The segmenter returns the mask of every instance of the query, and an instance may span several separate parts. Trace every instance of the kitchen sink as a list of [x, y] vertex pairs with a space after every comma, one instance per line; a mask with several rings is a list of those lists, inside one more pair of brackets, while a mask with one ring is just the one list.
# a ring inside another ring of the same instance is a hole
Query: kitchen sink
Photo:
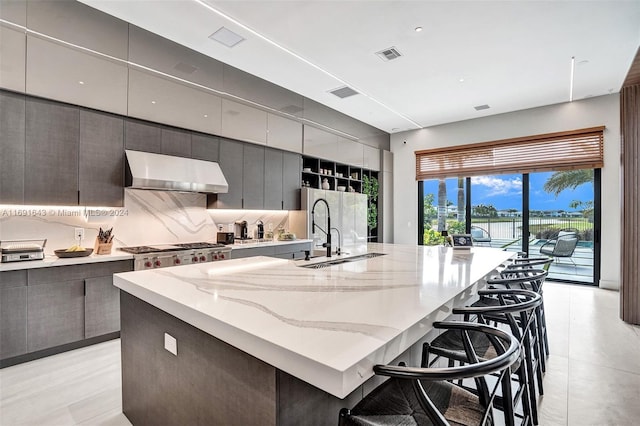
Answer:
[[310, 269], [319, 269], [326, 268], [331, 266], [363, 260], [377, 257], [385, 255], [384, 253], [379, 253], [373, 252], [360, 255], [329, 260], [323, 262], [319, 262], [310, 264], [298, 264], [297, 266]]

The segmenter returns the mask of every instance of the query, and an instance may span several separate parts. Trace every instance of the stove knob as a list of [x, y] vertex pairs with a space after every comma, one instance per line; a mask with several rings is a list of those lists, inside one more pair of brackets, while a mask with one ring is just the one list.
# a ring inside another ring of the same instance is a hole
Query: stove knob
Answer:
[[213, 257], [214, 260], [218, 260], [218, 255], [216, 254], [214, 254]]
[[144, 266], [148, 268], [152, 266], [152, 263], [150, 261], [146, 261], [144, 264]]
[[199, 261], [197, 260], [199, 260], [197, 256], [194, 256], [192, 259], [192, 261], [195, 263]]
[[220, 259], [225, 259], [225, 256], [222, 252], [220, 255]]
[[175, 260], [175, 264], [181, 264], [181, 259], [177, 258]]
[[155, 266], [158, 267], [162, 266], [161, 265], [161, 262], [158, 260], [155, 261]]
[[200, 256], [200, 261], [206, 261], [206, 257], [204, 256]]

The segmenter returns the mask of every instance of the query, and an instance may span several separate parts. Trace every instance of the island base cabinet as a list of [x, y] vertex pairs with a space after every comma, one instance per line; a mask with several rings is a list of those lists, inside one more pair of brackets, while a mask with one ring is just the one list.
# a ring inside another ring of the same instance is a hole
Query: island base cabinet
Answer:
[[[267, 426], [276, 424], [276, 372], [275, 368], [193, 327], [123, 291], [121, 295], [121, 336], [122, 360], [123, 412], [135, 426], [166, 424], [181, 425], [256, 425]], [[177, 356], [164, 349], [164, 336], [166, 332], [177, 340]]]
[[[344, 399], [340, 399], [262, 361], [121, 290], [120, 295], [121, 319], [122, 383], [123, 412], [133, 425], [139, 426], [164, 424], [187, 425], [257, 425], [264, 426], [337, 425], [339, 410], [344, 407], [352, 407], [363, 398], [363, 387], [359, 387]], [[177, 356], [164, 348], [165, 332], [177, 340]]]
[[68, 281], [28, 286], [27, 347], [29, 352], [32, 352], [65, 344], [84, 339], [84, 284], [83, 280]]

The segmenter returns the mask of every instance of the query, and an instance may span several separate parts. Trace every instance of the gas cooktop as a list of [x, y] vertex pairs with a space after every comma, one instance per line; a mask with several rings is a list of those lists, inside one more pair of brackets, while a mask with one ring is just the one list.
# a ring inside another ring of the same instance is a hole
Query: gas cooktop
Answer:
[[222, 248], [226, 245], [221, 244], [202, 242], [195, 242], [191, 243], [182, 243], [170, 245], [158, 245], [144, 246], [122, 247], [118, 249], [127, 253], [136, 254], [158, 253], [194, 249], [207, 249]]

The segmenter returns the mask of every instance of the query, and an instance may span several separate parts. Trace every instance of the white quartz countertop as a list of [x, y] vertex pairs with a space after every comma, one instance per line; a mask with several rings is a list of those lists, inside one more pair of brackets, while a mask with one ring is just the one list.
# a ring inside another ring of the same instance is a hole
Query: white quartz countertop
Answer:
[[314, 241], [310, 239], [295, 239], [297, 240], [273, 241], [262, 241], [258, 242], [253, 240], [249, 240], [249, 242], [240, 243], [236, 243], [228, 245], [233, 250], [245, 249], [261, 247], [278, 246], [288, 245], [302, 243], [311, 243]]
[[113, 261], [133, 259], [133, 255], [113, 249], [112, 254], [104, 255], [92, 255], [84, 257], [66, 258], [59, 258], [54, 255], [45, 255], [45, 259], [43, 260], [22, 261], [16, 262], [0, 263], [0, 272], [7, 271], [63, 266], [92, 263]]
[[350, 256], [368, 252], [386, 253], [382, 256], [316, 269], [303, 268], [296, 265], [327, 260], [321, 257], [310, 261], [277, 259], [263, 256], [143, 271], [114, 274], [114, 284], [119, 288], [222, 340], [282, 370], [342, 399], [373, 375], [372, 365], [390, 362], [425, 335], [431, 328], [434, 317], [439, 320], [450, 313], [451, 304], [468, 297], [473, 286], [515, 254], [495, 249], [478, 247], [470, 250], [454, 250], [450, 248], [378, 244], [349, 247]]

